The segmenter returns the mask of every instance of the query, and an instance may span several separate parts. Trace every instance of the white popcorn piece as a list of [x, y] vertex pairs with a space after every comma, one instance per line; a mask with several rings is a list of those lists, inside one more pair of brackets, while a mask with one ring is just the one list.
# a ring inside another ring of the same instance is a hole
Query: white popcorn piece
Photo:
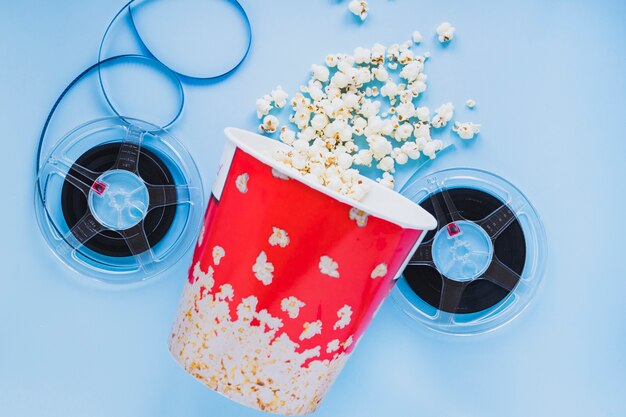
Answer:
[[266, 253], [263, 251], [261, 251], [252, 267], [255, 277], [265, 285], [268, 285], [272, 282], [273, 278], [274, 267], [272, 263], [268, 262]]
[[363, 21], [367, 18], [368, 12], [368, 3], [363, 0], [353, 0], [348, 4], [348, 8], [351, 13], [358, 17]]
[[350, 306], [346, 304], [341, 308], [337, 311], [337, 315], [338, 319], [332, 328], [335, 330], [344, 328], [350, 323], [353, 312]]
[[381, 86], [380, 92], [383, 97], [388, 97], [392, 103], [392, 105], [395, 98], [398, 94], [399, 94], [400, 90], [399, 86], [394, 82], [392, 80], [388, 80], [382, 88]]
[[358, 151], [358, 152], [355, 156], [353, 163], [357, 165], [370, 166], [371, 166], [372, 160], [373, 160], [373, 156], [371, 151], [366, 149], [365, 149]]
[[281, 300], [281, 310], [287, 313], [290, 319], [294, 319], [298, 317], [301, 308], [305, 306], [305, 303], [293, 296], [289, 296]]
[[423, 64], [418, 61], [412, 61], [405, 65], [400, 72], [400, 77], [410, 82], [418, 80], [418, 78], [423, 69]]
[[370, 276], [372, 279], [381, 278], [387, 275], [387, 265], [384, 263], [380, 263], [372, 271]]
[[[389, 73], [388, 72], [384, 67], [385, 66], [379, 65], [381, 66], [374, 67], [371, 71], [371, 72], [373, 76], [377, 81], [384, 82], [388, 81], [389, 77]], [[372, 89], [372, 95], [375, 95], [373, 94], [373, 90]]]
[[215, 265], [219, 265], [221, 260], [225, 255], [225, 250], [220, 246], [214, 246], [212, 250], [212, 254], [213, 262]]
[[361, 47], [357, 47], [354, 51], [353, 55], [355, 60], [356, 65], [357, 64], [369, 64], [371, 61], [371, 51], [368, 49]]
[[365, 212], [359, 209], [352, 207], [349, 211], [349, 219], [355, 221], [358, 227], [365, 227], [367, 224], [367, 222], [369, 215]]
[[321, 334], [322, 330], [322, 320], [317, 320], [313, 322], [305, 322], [303, 326], [303, 330], [299, 337], [300, 340], [304, 340], [309, 339], [317, 335]]
[[377, 43], [372, 46], [371, 51], [371, 62], [373, 65], [377, 65], [382, 66], [380, 65], [384, 64], [385, 59], [386, 47], [381, 44]]
[[338, 263], [328, 256], [321, 256], [319, 262], [318, 267], [321, 273], [329, 276], [335, 278], [339, 278]]
[[419, 158], [421, 154], [420, 153], [419, 145], [417, 143], [413, 142], [405, 142], [401, 147], [401, 152], [407, 155], [409, 159], [415, 160]]
[[330, 54], [332, 55], [328, 55], [325, 57], [325, 61], [326, 65], [330, 68], [333, 68], [337, 66], [338, 62], [338, 58], [337, 55], [336, 55]]
[[409, 158], [407, 153], [405, 152], [400, 148], [394, 148], [391, 155], [396, 163], [400, 165], [403, 165], [407, 163]]
[[275, 88], [275, 89], [271, 91], [271, 96], [274, 103], [274, 106], [278, 108], [283, 108], [287, 102], [287, 99], [289, 95], [280, 85]]
[[312, 75], [314, 80], [318, 80], [322, 82], [325, 82], [329, 80], [329, 70], [327, 66], [313, 64], [311, 68]]
[[394, 172], [394, 165], [395, 167], [394, 159], [390, 156], [384, 156], [379, 162], [376, 166], [379, 169], [386, 172]]
[[376, 180], [381, 184], [381, 185], [385, 187], [393, 190], [395, 184], [393, 176], [388, 172], [384, 172], [382, 176], [382, 178]]
[[247, 185], [249, 180], [249, 176], [246, 172], [236, 177], [236, 182], [235, 180], [236, 187], [241, 193], [245, 193], [249, 190]]
[[475, 100], [471, 99], [468, 99], [466, 102], [466, 106], [471, 109], [473, 109], [476, 105], [476, 104]]
[[454, 106], [449, 102], [444, 104], [437, 108], [432, 120], [431, 121], [431, 125], [436, 128], [440, 128], [446, 126], [448, 122], [452, 119], [454, 112]]
[[264, 116], [268, 114], [272, 108], [272, 100], [270, 96], [265, 96], [256, 100], [257, 116], [260, 119]]
[[327, 353], [331, 353], [336, 351], [339, 350], [340, 346], [340, 343], [338, 339], [334, 339], [329, 342], [328, 342], [326, 350]]
[[384, 137], [379, 135], [368, 137], [367, 141], [370, 146], [370, 149], [374, 158], [379, 160], [386, 156], [390, 154], [392, 150], [392, 146], [390, 142]]
[[416, 108], [415, 115], [420, 121], [430, 121], [430, 109], [427, 107], [421, 106], [423, 107], [420, 107]]
[[281, 229], [277, 227], [272, 227], [273, 231], [269, 238], [269, 244], [272, 246], [280, 246], [282, 249], [289, 245], [290, 239], [286, 231]]
[[453, 39], [455, 31], [455, 28], [448, 22], [443, 22], [437, 27], [436, 32], [437, 33], [439, 42], [444, 43], [448, 42]]
[[259, 125], [259, 130], [263, 133], [274, 133], [277, 129], [279, 125], [279, 121], [277, 117], [273, 115], [268, 115], [263, 118], [263, 123]]
[[452, 130], [457, 133], [460, 138], [467, 140], [472, 139], [475, 135], [479, 133], [481, 125], [479, 124], [475, 124], [471, 122], [465, 122], [461, 123], [459, 122], [455, 122], [455, 126]]
[[280, 133], [279, 137], [282, 142], [289, 145], [293, 144], [293, 143], [295, 139], [296, 135], [294, 131], [285, 126], [283, 126]]
[[435, 159], [436, 155], [436, 152], [440, 151], [443, 147], [443, 142], [440, 140], [431, 140], [425, 144], [423, 151], [422, 151], [424, 155], [428, 156], [431, 159]]
[[413, 43], [418, 44], [424, 39], [419, 31], [414, 31], [412, 35], [412, 37]]

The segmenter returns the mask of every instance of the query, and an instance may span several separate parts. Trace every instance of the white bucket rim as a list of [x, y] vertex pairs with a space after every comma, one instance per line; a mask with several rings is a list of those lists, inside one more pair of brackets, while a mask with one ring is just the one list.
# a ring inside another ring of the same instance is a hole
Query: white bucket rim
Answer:
[[276, 149], [290, 150], [289, 146], [277, 140], [242, 129], [229, 127], [224, 130], [227, 139], [238, 148], [279, 172], [292, 178], [332, 198], [373, 216], [387, 221], [406, 229], [410, 229], [427, 231], [435, 229], [437, 225], [436, 219], [422, 207], [395, 191], [381, 185], [373, 180], [361, 175], [364, 182], [370, 185], [370, 191], [362, 200], [357, 201], [330, 189], [305, 177], [296, 171], [289, 169], [273, 158], [273, 154]]

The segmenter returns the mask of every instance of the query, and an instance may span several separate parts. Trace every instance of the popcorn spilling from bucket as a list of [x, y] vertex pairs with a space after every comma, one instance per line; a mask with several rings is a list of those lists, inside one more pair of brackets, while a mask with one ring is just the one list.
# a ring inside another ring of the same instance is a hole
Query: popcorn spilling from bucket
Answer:
[[[443, 146], [443, 141], [432, 137], [431, 133], [453, 123], [452, 131], [463, 139], [472, 139], [480, 130], [480, 125], [470, 122], [453, 122], [455, 108], [451, 102], [444, 103], [432, 110], [428, 107], [415, 104], [426, 90], [428, 77], [424, 70], [430, 53], [416, 54], [411, 47], [422, 42], [422, 35], [416, 31], [408, 41], [388, 47], [377, 43], [370, 48], [357, 47], [352, 54], [333, 54], [326, 56], [324, 64], [312, 64], [309, 81], [292, 97], [280, 86], [256, 101], [257, 117], [262, 120], [258, 130], [269, 135], [279, 130], [279, 139], [289, 147], [277, 150], [273, 157], [291, 171], [295, 171], [310, 180], [357, 201], [362, 200], [371, 186], [363, 180], [358, 167], [376, 168], [381, 175], [375, 179], [383, 186], [394, 189], [394, 174], [397, 166], [423, 157], [434, 159]], [[456, 29], [446, 21], [437, 27], [437, 38], [443, 43], [451, 42]], [[271, 111], [283, 109], [289, 100], [291, 107], [290, 124], [280, 127], [280, 121]], [[367, 15], [367, 4], [359, 9]], [[465, 104], [471, 108], [476, 103], [472, 100]], [[364, 2], [352, 2], [356, 11], [357, 5]]]

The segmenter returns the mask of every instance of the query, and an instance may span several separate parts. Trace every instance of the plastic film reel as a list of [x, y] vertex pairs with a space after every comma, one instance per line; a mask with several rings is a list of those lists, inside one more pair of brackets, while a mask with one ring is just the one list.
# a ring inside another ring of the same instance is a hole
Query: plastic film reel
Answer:
[[412, 258], [392, 293], [392, 298], [408, 316], [439, 332], [461, 335], [483, 333], [499, 327], [518, 316], [531, 300], [541, 280], [546, 249], [544, 229], [535, 209], [521, 191], [502, 178], [488, 172], [474, 169], [450, 169], [437, 172], [407, 184], [402, 191], [405, 196], [419, 203], [437, 219], [439, 228], [428, 233]]
[[180, 143], [166, 132], [153, 125], [147, 130], [149, 123], [133, 119], [112, 117], [87, 123], [68, 133], [50, 153], [40, 169], [36, 190], [36, 213], [42, 233], [55, 254], [72, 269], [106, 282], [128, 283], [147, 279], [169, 268], [182, 256], [195, 240], [202, 216], [203, 199], [201, 179], [194, 161]]

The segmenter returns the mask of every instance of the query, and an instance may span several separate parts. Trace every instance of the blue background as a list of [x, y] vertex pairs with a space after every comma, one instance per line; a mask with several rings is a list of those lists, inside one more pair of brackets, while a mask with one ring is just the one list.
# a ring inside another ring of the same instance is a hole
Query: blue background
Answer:
[[[434, 54], [427, 66], [430, 84], [425, 103], [435, 105], [449, 100], [457, 104], [457, 119], [483, 123], [481, 134], [473, 143], [462, 143], [447, 132], [441, 136], [458, 147], [425, 169], [459, 166], [478, 167], [498, 173], [523, 189], [540, 211], [549, 238], [549, 254], [543, 285], [530, 308], [508, 325], [490, 334], [467, 338], [440, 337], [409, 321], [387, 300], [319, 411], [317, 416], [626, 416], [626, 275], [623, 270], [626, 145], [623, 128], [626, 105], [626, 3], [621, 1], [449, 1], [371, 0], [371, 15], [362, 26], [346, 12], [347, 1], [247, 1], [243, 2], [252, 22], [254, 38], [250, 55], [236, 73], [220, 82], [186, 82], [187, 101], [183, 117], [171, 132], [187, 145], [198, 163], [208, 192], [224, 140], [221, 130], [228, 125], [255, 129], [254, 100], [280, 83], [292, 94], [306, 78], [309, 66], [331, 52], [352, 51], [354, 47], [406, 40], [416, 28], [425, 36], [424, 47]], [[263, 414], [241, 407], [204, 388], [183, 372], [168, 356], [166, 341], [186, 272], [190, 254], [164, 276], [138, 288], [122, 290], [91, 284], [57, 261], [40, 235], [33, 212], [34, 156], [38, 134], [53, 100], [74, 76], [96, 60], [99, 41], [107, 23], [123, 3], [119, 1], [0, 1], [0, 115], [2, 123], [3, 162], [0, 168], [2, 247], [0, 254], [0, 416], [254, 416]], [[59, 134], [81, 122], [109, 114], [92, 87], [67, 113], [67, 125], [57, 127]], [[457, 38], [445, 49], [432, 38], [436, 25], [447, 19], [457, 27]], [[472, 113], [462, 105], [470, 96], [479, 104]]]

